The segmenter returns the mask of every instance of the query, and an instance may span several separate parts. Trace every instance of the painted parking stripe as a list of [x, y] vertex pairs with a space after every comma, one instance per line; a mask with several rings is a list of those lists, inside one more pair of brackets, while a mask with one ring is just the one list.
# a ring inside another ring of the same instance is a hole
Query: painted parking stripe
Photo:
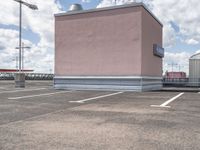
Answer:
[[125, 92], [115, 92], [117, 93], [113, 93], [99, 96], [85, 99], [74, 101], [68, 101], [71, 103], [85, 103], [83, 102], [94, 100], [103, 98], [112, 96], [124, 93]]
[[181, 93], [177, 95], [167, 101], [160, 105], [151, 105], [151, 107], [164, 107], [168, 108], [172, 107], [167, 105], [169, 104], [184, 94], [185, 93]]
[[31, 98], [36, 97], [47, 96], [52, 95], [65, 93], [72, 92], [74, 91], [63, 91], [59, 92], [49, 93], [34, 95], [32, 95], [17, 97], [11, 97], [7, 99], [14, 100], [20, 99]]
[[43, 90], [48, 88], [38, 88], [36, 89], [28, 89], [20, 90], [8, 91], [4, 91], [0, 92], [0, 94], [6, 93], [10, 93], [21, 92], [32, 91]]
[[2, 87], [0, 87], [0, 89], [6, 89], [8, 88]]

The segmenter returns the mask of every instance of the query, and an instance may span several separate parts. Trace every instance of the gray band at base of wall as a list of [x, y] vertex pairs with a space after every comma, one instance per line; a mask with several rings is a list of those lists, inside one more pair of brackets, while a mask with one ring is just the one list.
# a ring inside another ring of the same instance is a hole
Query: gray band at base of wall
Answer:
[[69, 77], [58, 76], [54, 77], [54, 88], [57, 89], [65, 89], [84, 90], [101, 90], [120, 91], [143, 91], [160, 90], [162, 87], [162, 78], [148, 77], [127, 77], [116, 77], [110, 78], [102, 77], [104, 78], [98, 77], [92, 78], [88, 78], [80, 77], [82, 78], [74, 77], [75, 78]]

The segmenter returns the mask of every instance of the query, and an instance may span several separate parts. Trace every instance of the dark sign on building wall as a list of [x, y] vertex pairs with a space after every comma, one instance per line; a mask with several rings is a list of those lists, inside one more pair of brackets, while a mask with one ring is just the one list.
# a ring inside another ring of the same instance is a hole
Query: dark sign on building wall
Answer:
[[163, 48], [157, 44], [153, 44], [153, 54], [156, 56], [163, 58], [164, 56], [164, 48]]

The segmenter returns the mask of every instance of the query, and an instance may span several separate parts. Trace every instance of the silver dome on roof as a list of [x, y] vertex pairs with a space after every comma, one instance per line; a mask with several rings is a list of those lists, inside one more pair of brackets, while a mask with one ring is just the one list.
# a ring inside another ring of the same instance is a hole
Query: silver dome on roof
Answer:
[[69, 9], [68, 11], [70, 12], [71, 11], [78, 11], [83, 10], [83, 9], [81, 4], [72, 4]]
[[198, 53], [194, 54], [194, 55], [189, 58], [191, 59], [200, 59], [200, 53]]

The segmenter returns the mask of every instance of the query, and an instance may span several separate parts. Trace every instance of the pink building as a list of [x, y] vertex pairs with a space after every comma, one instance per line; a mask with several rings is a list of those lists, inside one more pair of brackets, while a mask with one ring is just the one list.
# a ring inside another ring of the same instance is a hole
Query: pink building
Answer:
[[186, 73], [184, 72], [166, 72], [165, 74], [165, 78], [171, 79], [175, 79], [186, 78]]
[[54, 87], [58, 89], [86, 89], [119, 90], [145, 91], [148, 90], [156, 90], [162, 88], [162, 58], [164, 55], [164, 50], [162, 47], [162, 25], [158, 19], [149, 11], [143, 3], [131, 3], [133, 4], [88, 10], [84, 10], [68, 11], [68, 12], [55, 15], [55, 70]]

